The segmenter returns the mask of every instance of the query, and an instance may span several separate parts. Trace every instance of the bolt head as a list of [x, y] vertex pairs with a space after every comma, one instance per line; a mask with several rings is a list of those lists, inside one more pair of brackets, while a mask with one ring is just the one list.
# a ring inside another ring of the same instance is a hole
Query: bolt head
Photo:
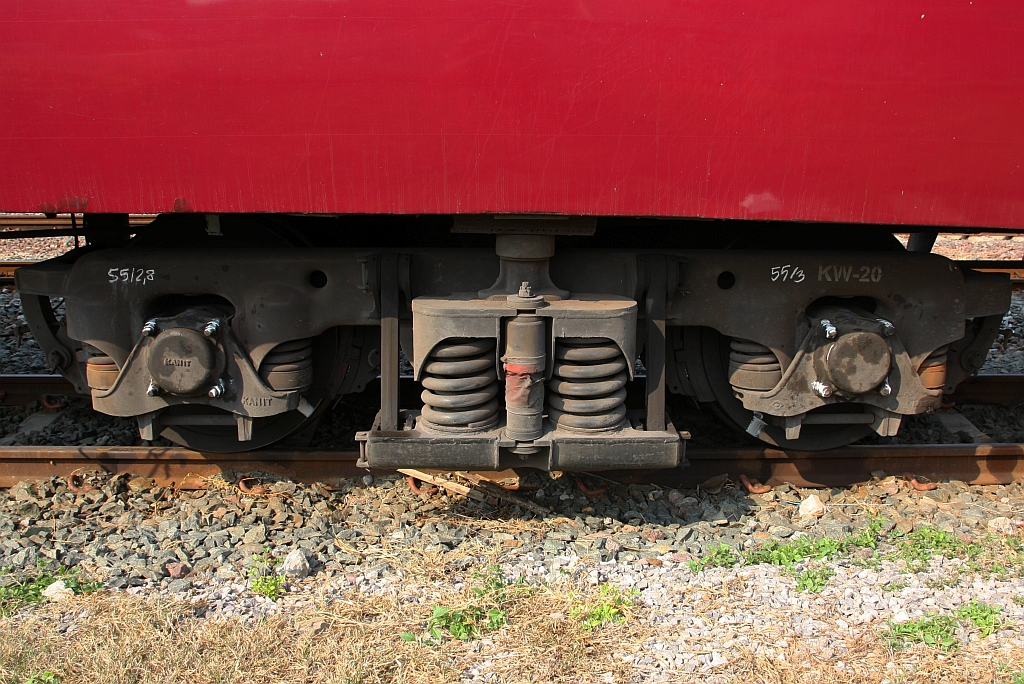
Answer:
[[223, 391], [222, 385], [217, 385], [210, 388], [207, 395], [211, 398], [218, 398], [222, 395]]

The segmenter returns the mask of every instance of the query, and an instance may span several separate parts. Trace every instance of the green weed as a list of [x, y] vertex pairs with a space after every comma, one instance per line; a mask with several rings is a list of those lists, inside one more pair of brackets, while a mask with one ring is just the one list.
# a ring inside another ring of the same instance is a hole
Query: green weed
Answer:
[[926, 615], [920, 618], [897, 624], [889, 620], [887, 629], [882, 633], [882, 637], [892, 649], [901, 649], [917, 643], [923, 643], [929, 646], [946, 651], [956, 650], [959, 644], [956, 635], [957, 622], [954, 617], [946, 615]]
[[252, 558], [253, 563], [248, 572], [250, 583], [250, 589], [255, 593], [276, 602], [283, 592], [284, 576], [278, 574], [272, 569], [281, 563], [281, 559], [272, 557], [266, 552], [261, 554], [254, 554]]
[[903, 579], [895, 580], [886, 584], [882, 586], [882, 590], [886, 592], [897, 592], [909, 586], [909, 582]]
[[89, 594], [96, 591], [102, 587], [101, 583], [79, 577], [76, 570], [62, 569], [55, 573], [43, 571], [33, 577], [0, 587], [0, 616], [11, 616], [26, 605], [42, 603], [43, 599], [42, 591], [58, 580], [63, 580], [65, 586], [77, 595]]
[[968, 604], [961, 606], [954, 615], [963, 623], [969, 623], [974, 627], [980, 630], [980, 636], [984, 638], [990, 635], [1000, 627], [1002, 622], [999, 616], [1001, 608], [975, 600]]
[[635, 590], [628, 592], [624, 592], [617, 588], [607, 585], [600, 585], [599, 590], [599, 598], [595, 604], [584, 607], [573, 608], [569, 616], [580, 621], [580, 629], [591, 631], [608, 623], [617, 623], [626, 620], [628, 610], [632, 605], [631, 597], [639, 593]]
[[24, 684], [59, 684], [62, 680], [60, 677], [52, 672], [47, 671], [30, 677], [24, 681]]
[[472, 599], [465, 605], [455, 608], [435, 606], [428, 621], [426, 634], [419, 636], [411, 632], [404, 632], [399, 635], [403, 641], [439, 644], [446, 635], [461, 640], [472, 640], [483, 634], [501, 628], [507, 621], [506, 604], [515, 599], [531, 595], [536, 590], [521, 579], [514, 583], [507, 583], [500, 568], [492, 565], [486, 573], [477, 575], [481, 586], [471, 589]]
[[1019, 672], [1013, 674], [1012, 684], [1024, 684], [1024, 672]]
[[824, 538], [813, 541], [805, 536], [793, 541], [782, 543], [771, 541], [758, 549], [745, 553], [746, 564], [760, 564], [765, 563], [789, 567], [805, 560], [824, 560], [846, 550], [846, 543], [842, 540]]
[[882, 637], [893, 649], [900, 649], [916, 643], [923, 643], [931, 647], [947, 651], [953, 651], [959, 649], [960, 643], [956, 636], [956, 631], [959, 626], [977, 629], [982, 638], [989, 636], [997, 630], [1002, 624], [999, 614], [1001, 609], [975, 600], [961, 607], [952, 615], [927, 614], [922, 617], [899, 624], [889, 621], [887, 629], [882, 633]]
[[692, 572], [697, 573], [709, 567], [718, 567], [731, 568], [738, 564], [742, 560], [733, 548], [725, 544], [721, 544], [705, 555], [698, 559], [686, 562]]
[[895, 540], [896, 549], [887, 557], [892, 560], [904, 560], [909, 568], [915, 572], [926, 569], [931, 559], [938, 554], [948, 558], [966, 558], [973, 561], [981, 552], [983, 547], [978, 543], [966, 543], [954, 534], [928, 526], [921, 526]]
[[276, 601], [283, 592], [284, 576], [275, 574], [252, 577], [250, 581], [250, 589], [255, 593], [271, 600]]
[[1024, 595], [1020, 594], [1012, 596], [1012, 601], [1018, 605], [1024, 606]]
[[808, 568], [799, 573], [796, 584], [798, 591], [806, 593], [818, 593], [824, 588], [830, 578], [834, 576], [835, 572], [825, 566], [818, 568]]

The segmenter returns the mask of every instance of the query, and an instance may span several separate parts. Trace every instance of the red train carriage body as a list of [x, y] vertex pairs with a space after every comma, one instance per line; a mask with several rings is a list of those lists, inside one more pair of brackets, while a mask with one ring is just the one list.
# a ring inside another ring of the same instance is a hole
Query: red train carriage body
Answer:
[[5, 2], [0, 29], [0, 211], [427, 213], [543, 212], [576, 215], [673, 216], [1024, 228], [1024, 7], [1009, 0], [931, 1], [911, 6], [877, 0], [823, 3], [793, 0], [762, 4], [732, 0], [524, 2], [510, 4], [467, 0], [330, 1], [149, 0], [138, 2]]
[[[495, 469], [516, 465], [559, 470], [675, 466], [684, 462], [681, 435], [666, 408], [666, 393], [687, 395], [751, 436], [783, 448], [820, 449], [896, 432], [903, 418], [935, 409], [960, 380], [980, 368], [1009, 304], [1009, 282], [937, 256], [907, 252], [891, 235], [898, 225], [923, 237], [945, 226], [961, 231], [1024, 229], [1024, 8], [1010, 1], [958, 0], [907, 6], [889, 2], [584, 0], [577, 2], [206, 0], [124, 2], [8, 2], [0, 22], [0, 212], [82, 213], [86, 247], [17, 272], [25, 315], [49, 361], [104, 413], [137, 418], [142, 439], [166, 438], [203, 450], [245, 450], [306, 433], [339, 393], [357, 392], [380, 376], [382, 406], [372, 429], [358, 435], [366, 466]], [[161, 214], [148, 228], [133, 230], [128, 213]], [[400, 367], [421, 387], [400, 395]]]

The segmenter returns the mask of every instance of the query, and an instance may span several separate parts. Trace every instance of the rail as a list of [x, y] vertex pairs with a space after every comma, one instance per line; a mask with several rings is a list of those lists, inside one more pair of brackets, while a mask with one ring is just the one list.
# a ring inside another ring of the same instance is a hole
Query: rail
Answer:
[[[723, 472], [737, 480], [741, 475], [770, 485], [788, 482], [798, 486], [840, 486], [867, 480], [877, 471], [900, 475], [907, 472], [936, 481], [949, 478], [976, 484], [1008, 483], [1024, 478], [1024, 444], [860, 445], [819, 452], [808, 452], [757, 447], [719, 448], [689, 448], [686, 467], [659, 471], [610, 471], [601, 476], [625, 483], [652, 482], [667, 487], [693, 487]], [[14, 446], [0, 447], [0, 487], [8, 487], [22, 480], [72, 476], [79, 471], [96, 470], [149, 477], [166, 486], [201, 488], [209, 477], [239, 473], [265, 473], [307, 482], [335, 483], [367, 472], [356, 467], [358, 452], [354, 449], [271, 449], [229, 454], [203, 453], [176, 447]], [[953, 398], [959, 401], [1013, 404], [1024, 398], [1024, 375], [983, 375], [964, 381]], [[69, 384], [58, 375], [0, 375], [0, 396], [3, 404], [24, 403], [50, 395], [74, 394]]]

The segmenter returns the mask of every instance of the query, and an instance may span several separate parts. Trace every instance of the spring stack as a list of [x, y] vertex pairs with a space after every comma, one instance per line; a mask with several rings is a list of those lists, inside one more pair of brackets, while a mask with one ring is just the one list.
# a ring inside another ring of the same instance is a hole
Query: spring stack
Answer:
[[730, 344], [729, 367], [729, 382], [733, 387], [741, 390], [764, 391], [773, 389], [782, 379], [782, 370], [778, 359], [768, 347], [748, 340], [740, 339], [731, 339]]
[[946, 384], [948, 349], [948, 345], [945, 345], [933, 351], [922, 363], [919, 370], [919, 374], [923, 385], [928, 389], [942, 389]]
[[267, 385], [276, 391], [291, 391], [304, 389], [312, 385], [313, 375], [312, 363], [313, 359], [312, 338], [303, 338], [279, 344], [270, 351], [262, 361], [259, 371], [261, 377]]
[[501, 388], [497, 378], [495, 352], [496, 340], [492, 338], [450, 338], [435, 347], [425, 363], [422, 383], [424, 390], [421, 395], [424, 405], [421, 416], [427, 427], [445, 431], [471, 432], [484, 430], [494, 425], [498, 419], [500, 404], [498, 395]]
[[557, 340], [553, 376], [549, 382], [548, 409], [549, 420], [557, 427], [584, 431], [616, 429], [625, 419], [626, 384], [628, 380], [627, 362], [617, 344], [606, 338], [563, 338]]

